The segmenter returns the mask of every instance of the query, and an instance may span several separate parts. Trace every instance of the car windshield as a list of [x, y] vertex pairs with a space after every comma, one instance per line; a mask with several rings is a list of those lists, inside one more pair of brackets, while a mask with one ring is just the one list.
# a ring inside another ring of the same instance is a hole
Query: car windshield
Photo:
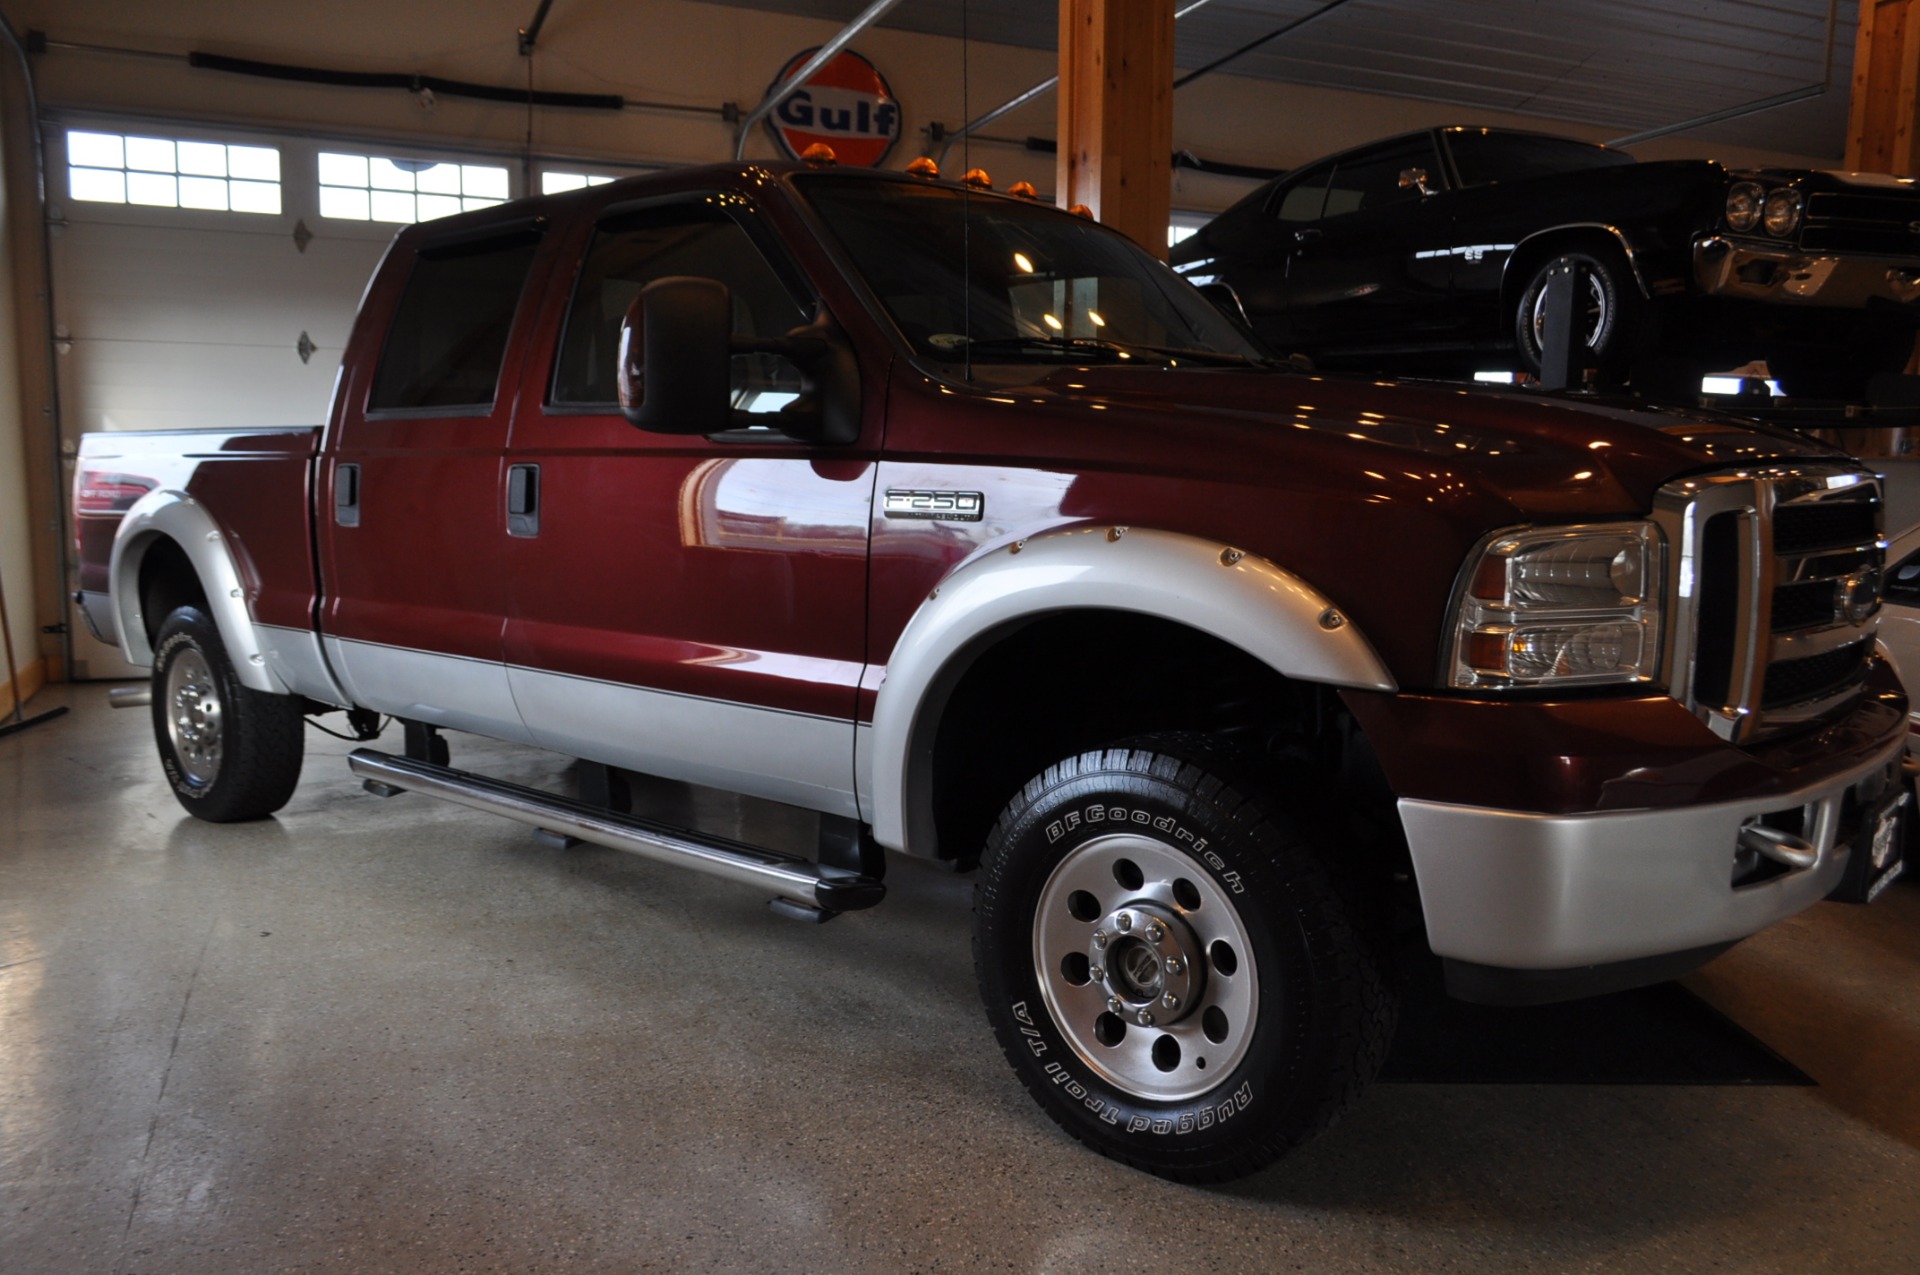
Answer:
[[1267, 356], [1181, 278], [1129, 241], [1095, 224], [1045, 205], [929, 184], [863, 180], [820, 174], [795, 179], [906, 338], [924, 356], [949, 362], [968, 357], [977, 362], [1172, 360], [1233, 363], [1265, 362]]
[[1634, 164], [1633, 156], [1594, 144], [1547, 136], [1475, 131], [1448, 132], [1447, 141], [1463, 186], [1474, 186]]

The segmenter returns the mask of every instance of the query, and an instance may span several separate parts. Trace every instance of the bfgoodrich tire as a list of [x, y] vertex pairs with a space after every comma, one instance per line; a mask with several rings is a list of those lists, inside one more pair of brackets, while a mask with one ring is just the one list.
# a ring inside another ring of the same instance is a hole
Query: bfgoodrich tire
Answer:
[[241, 685], [213, 620], [197, 606], [181, 606], [168, 615], [156, 638], [152, 688], [153, 723], [162, 767], [176, 798], [189, 813], [211, 822], [232, 822], [264, 817], [285, 806], [298, 781], [304, 754], [304, 724], [300, 700], [256, 691]]
[[1004, 812], [987, 844], [976, 896], [974, 954], [981, 995], [1003, 1050], [1030, 1093], [1062, 1128], [1101, 1153], [1163, 1177], [1194, 1182], [1227, 1180], [1256, 1171], [1338, 1119], [1376, 1074], [1390, 1041], [1397, 1007], [1386, 974], [1385, 946], [1360, 900], [1271, 800], [1237, 777], [1234, 759], [1199, 743], [1174, 743], [1087, 753], [1061, 761], [1030, 781]]

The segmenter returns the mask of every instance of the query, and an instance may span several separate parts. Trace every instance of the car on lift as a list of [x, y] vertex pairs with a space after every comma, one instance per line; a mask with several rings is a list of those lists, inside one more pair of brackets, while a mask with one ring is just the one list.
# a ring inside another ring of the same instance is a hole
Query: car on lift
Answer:
[[1379, 141], [1297, 168], [1260, 187], [1173, 250], [1174, 267], [1244, 317], [1267, 343], [1327, 365], [1399, 373], [1465, 375], [1491, 370], [1539, 371], [1549, 268], [1570, 257], [1586, 283], [1574, 299], [1592, 367], [1604, 382], [1698, 390], [1698, 374], [1763, 359], [1787, 395], [1804, 398], [1858, 398], [1873, 375], [1905, 368], [1920, 326], [1920, 187], [1914, 179], [1849, 172], [1731, 168], [1706, 159], [1643, 162], [1610, 147], [1555, 136], [1475, 127], [1441, 127]]

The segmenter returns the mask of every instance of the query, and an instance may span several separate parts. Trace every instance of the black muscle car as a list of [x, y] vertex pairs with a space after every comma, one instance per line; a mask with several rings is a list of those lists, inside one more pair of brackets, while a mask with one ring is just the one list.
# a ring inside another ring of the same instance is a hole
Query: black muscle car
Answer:
[[1320, 363], [1394, 372], [1461, 374], [1498, 369], [1538, 371], [1547, 267], [1569, 255], [1582, 267], [1587, 362], [1606, 382], [1698, 388], [1698, 374], [1764, 359], [1786, 394], [1809, 397], [1856, 397], [1872, 374], [1905, 367], [1920, 329], [1920, 187], [1912, 178], [1802, 170], [1736, 170], [1708, 160], [1642, 162], [1608, 147], [1545, 135], [1451, 126], [1384, 140], [1304, 166], [1264, 185], [1173, 249], [1174, 267], [1234, 308], [1278, 351], [1307, 353]]

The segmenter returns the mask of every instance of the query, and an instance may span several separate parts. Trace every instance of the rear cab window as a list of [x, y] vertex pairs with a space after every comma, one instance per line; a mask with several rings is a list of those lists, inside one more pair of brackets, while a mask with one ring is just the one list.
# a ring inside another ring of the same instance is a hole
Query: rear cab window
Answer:
[[531, 222], [526, 222], [425, 242], [419, 249], [387, 331], [367, 401], [368, 412], [386, 412], [486, 415], [494, 405], [511, 327], [539, 245], [539, 232]]

